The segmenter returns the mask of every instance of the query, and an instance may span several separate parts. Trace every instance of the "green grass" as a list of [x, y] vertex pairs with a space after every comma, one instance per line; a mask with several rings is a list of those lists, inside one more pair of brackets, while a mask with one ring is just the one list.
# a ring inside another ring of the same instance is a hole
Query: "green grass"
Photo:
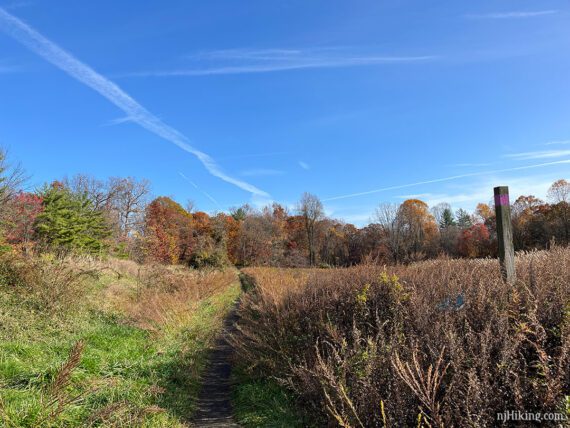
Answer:
[[233, 403], [235, 417], [238, 423], [245, 427], [299, 428], [312, 426], [298, 410], [298, 404], [290, 393], [284, 387], [269, 379], [254, 379], [250, 377], [242, 370], [234, 368], [233, 375], [234, 380]]
[[[315, 425], [308, 422], [307, 417], [302, 415], [299, 409], [299, 404], [290, 392], [273, 380], [253, 377], [242, 367], [233, 367], [232, 375], [233, 381], [232, 401], [235, 419], [241, 426], [254, 428], [259, 427], [284, 428], [308, 427]], [[239, 276], [243, 293], [251, 292], [255, 287], [255, 281], [253, 277], [240, 271]]]
[[[239, 295], [240, 289], [237, 283], [198, 303], [186, 324], [167, 331], [152, 333], [132, 325], [121, 315], [97, 308], [93, 303], [67, 313], [47, 314], [36, 311], [12, 291], [0, 285], [0, 426], [13, 427], [68, 427], [85, 426], [89, 421], [95, 426], [179, 427], [190, 418], [194, 410], [199, 375], [204, 367], [210, 343], [221, 327], [223, 318]], [[57, 417], [49, 417], [54, 407], [46, 405], [50, 398], [48, 390], [61, 365], [66, 361], [70, 350], [79, 339], [84, 341], [84, 350], [79, 364], [73, 371], [63, 394], [72, 400]], [[95, 294], [104, 287], [108, 278], [103, 277], [91, 289]], [[92, 300], [95, 296], [86, 293], [85, 300]]]

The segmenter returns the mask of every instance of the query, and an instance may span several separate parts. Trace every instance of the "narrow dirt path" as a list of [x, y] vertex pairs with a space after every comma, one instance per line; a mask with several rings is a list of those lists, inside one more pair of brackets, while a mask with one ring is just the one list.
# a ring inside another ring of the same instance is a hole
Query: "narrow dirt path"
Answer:
[[217, 339], [211, 353], [207, 367], [202, 380], [202, 388], [198, 398], [197, 409], [193, 422], [193, 426], [198, 427], [220, 428], [224, 427], [239, 427], [235, 421], [234, 422], [231, 401], [231, 383], [230, 379], [231, 371], [231, 360], [233, 353], [233, 347], [228, 343], [227, 339], [235, 330], [235, 323], [237, 319], [236, 308], [234, 308], [225, 319], [223, 331]]

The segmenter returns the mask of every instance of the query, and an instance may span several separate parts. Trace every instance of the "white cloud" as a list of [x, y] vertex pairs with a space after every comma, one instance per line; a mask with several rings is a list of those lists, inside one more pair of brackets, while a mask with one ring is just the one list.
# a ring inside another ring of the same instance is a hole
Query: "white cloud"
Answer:
[[570, 156], [570, 150], [545, 150], [541, 151], [537, 151], [509, 154], [505, 155], [504, 157], [513, 159], [518, 160], [527, 160], [546, 159], [559, 158], [563, 157]]
[[103, 124], [102, 126], [112, 126], [130, 122], [134, 122], [134, 119], [128, 116], [124, 116], [126, 117], [122, 117], [110, 120]]
[[[479, 177], [468, 185], [456, 186], [452, 188], [448, 188], [446, 192], [436, 193], [428, 193], [404, 195], [399, 196], [400, 199], [406, 199], [415, 198], [423, 200], [431, 207], [443, 202], [447, 202], [455, 209], [462, 208], [468, 210], [473, 210], [478, 202], [488, 203], [492, 201], [493, 195], [493, 188], [499, 185], [508, 185], [511, 202], [521, 195], [532, 195], [542, 199], [546, 199], [546, 194], [551, 184], [560, 177], [554, 173], [543, 174], [514, 177], [502, 175], [492, 175]], [[469, 191], [465, 192], [466, 186]]]
[[351, 214], [343, 215], [342, 214], [341, 219], [348, 223], [354, 224], [358, 227], [362, 227], [366, 224], [371, 222], [373, 215], [372, 213], [361, 213], [359, 214]]
[[222, 158], [218, 157], [219, 160], [231, 160], [249, 158], [267, 157], [271, 157], [285, 155], [289, 154], [289, 152], [285, 152], [281, 151], [282, 152], [271, 152], [247, 154], [239, 154], [221, 157]]
[[[556, 179], [564, 178], [557, 173], [551, 172], [544, 172], [539, 174], [516, 176], [501, 173], [476, 176], [468, 182], [456, 183], [449, 182], [446, 186], [440, 186], [437, 191], [408, 194], [404, 194], [388, 198], [383, 201], [388, 202], [393, 201], [399, 203], [406, 199], [419, 199], [425, 202], [431, 207], [443, 202], [449, 203], [454, 210], [463, 209], [472, 212], [478, 203], [492, 203], [493, 197], [493, 188], [499, 185], [508, 185], [512, 203], [519, 195], [533, 195], [545, 201], [548, 189]], [[374, 219], [374, 214], [377, 203], [384, 202], [379, 200], [374, 205], [364, 204], [356, 205], [352, 203], [348, 205], [339, 205], [332, 202], [325, 202], [327, 214], [344, 220], [359, 227], [364, 226]], [[327, 204], [336, 204], [331, 206]]]
[[480, 167], [489, 166], [493, 164], [491, 163], [456, 163], [458, 164], [454, 164], [448, 165], [451, 167]]
[[78, 60], [19, 19], [0, 8], [0, 29], [37, 54], [69, 75], [97, 92], [126, 113], [137, 124], [158, 136], [174, 144], [183, 150], [195, 156], [202, 163], [209, 173], [228, 183], [253, 194], [268, 196], [267, 193], [248, 183], [227, 175], [209, 155], [191, 146], [187, 137], [175, 129], [167, 125], [141, 105], [117, 85]]
[[[532, 195], [545, 200], [547, 191], [554, 181], [562, 177], [554, 173], [546, 173], [544, 174], [515, 177], [502, 174], [473, 177], [476, 179], [468, 183], [456, 184], [449, 183], [443, 190], [432, 193], [428, 192], [401, 195], [394, 197], [399, 204], [406, 199], [419, 199], [425, 202], [431, 207], [443, 202], [449, 203], [454, 210], [463, 209], [472, 212], [478, 203], [492, 203], [493, 195], [493, 188], [499, 185], [508, 185], [512, 203], [519, 195]], [[328, 213], [360, 227], [364, 226], [374, 219], [375, 206], [351, 204], [347, 206], [341, 205], [326, 208]], [[387, 198], [386, 203], [394, 198]]]
[[[458, 193], [428, 193], [404, 195], [399, 196], [400, 199], [419, 199], [427, 203], [431, 207], [444, 202], [448, 203], [454, 207], [462, 208], [468, 203], [487, 202], [492, 195], [492, 185], [470, 185], [470, 192], [466, 193], [462, 192]], [[474, 191], [473, 188], [480, 189]]]
[[452, 181], [469, 177], [488, 176], [494, 174], [540, 168], [557, 165], [570, 164], [570, 159], [562, 160], [525, 166], [501, 169], [497, 170], [483, 171], [446, 177], [399, 185], [397, 185], [365, 191], [325, 198], [323, 201], [337, 200], [351, 198], [395, 190], [423, 185]]
[[259, 209], [270, 205], [275, 202], [271, 197], [267, 197], [262, 195], [257, 195], [253, 194], [250, 200], [250, 203], [254, 208]]
[[280, 175], [284, 174], [284, 171], [272, 169], [251, 169], [249, 170], [245, 170], [240, 173], [240, 175], [245, 176], [253, 177], [254, 176], [271, 176]]
[[508, 184], [512, 203], [518, 197], [522, 195], [532, 195], [545, 200], [546, 196], [548, 190], [555, 180], [560, 177], [546, 175], [540, 176], [536, 176], [518, 177], [514, 177], [507, 180], [503, 180], [504, 183]]
[[556, 10], [540, 10], [538, 11], [517, 11], [503, 12], [480, 14], [472, 14], [466, 15], [466, 17], [476, 19], [512, 19], [529, 18], [555, 14], [559, 12]]
[[305, 170], [309, 170], [310, 168], [310, 167], [306, 162], [302, 161], [298, 161], [298, 165]]
[[127, 76], [193, 76], [262, 73], [304, 69], [331, 68], [338, 68], [406, 63], [426, 62], [440, 57], [432, 55], [401, 56], [397, 55], [382, 55], [377, 53], [361, 52], [349, 52], [341, 48], [321, 48], [315, 49], [235, 49], [211, 51], [189, 56], [188, 59], [192, 64], [188, 67], [166, 70], [146, 71], [123, 74]]
[[546, 143], [544, 144], [548, 146], [551, 145], [566, 145], [570, 144], [570, 140], [557, 140], [553, 141], [550, 141]]

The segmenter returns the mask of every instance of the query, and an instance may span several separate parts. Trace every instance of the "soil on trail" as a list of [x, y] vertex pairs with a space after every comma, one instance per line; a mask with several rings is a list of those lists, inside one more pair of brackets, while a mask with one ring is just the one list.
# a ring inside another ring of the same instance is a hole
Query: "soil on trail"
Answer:
[[238, 427], [239, 425], [234, 421], [231, 402], [231, 361], [233, 353], [233, 349], [227, 339], [235, 330], [235, 323], [237, 319], [236, 309], [234, 308], [225, 319], [223, 331], [217, 339], [210, 355], [208, 364], [202, 380], [202, 388], [198, 398], [197, 409], [193, 422], [193, 426], [198, 427]]

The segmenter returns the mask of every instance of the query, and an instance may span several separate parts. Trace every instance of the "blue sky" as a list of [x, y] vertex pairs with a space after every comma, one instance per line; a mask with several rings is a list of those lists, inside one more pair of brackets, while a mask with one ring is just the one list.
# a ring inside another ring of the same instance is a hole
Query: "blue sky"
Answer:
[[292, 206], [305, 190], [322, 197], [328, 214], [361, 225], [367, 222], [379, 202], [400, 202], [413, 195], [433, 204], [447, 200], [456, 208], [473, 209], [478, 201], [489, 202], [494, 185], [510, 185], [512, 194], [534, 194], [543, 198], [549, 185], [558, 178], [570, 178], [570, 7], [566, 1], [360, 1], [234, 1], [134, 1], [0, 0], [0, 142], [33, 176], [33, 185], [81, 172], [100, 177], [128, 175], [151, 180], [154, 195], [170, 195], [180, 202], [194, 200], [198, 209], [212, 212], [247, 203], [258, 206], [273, 200]]

